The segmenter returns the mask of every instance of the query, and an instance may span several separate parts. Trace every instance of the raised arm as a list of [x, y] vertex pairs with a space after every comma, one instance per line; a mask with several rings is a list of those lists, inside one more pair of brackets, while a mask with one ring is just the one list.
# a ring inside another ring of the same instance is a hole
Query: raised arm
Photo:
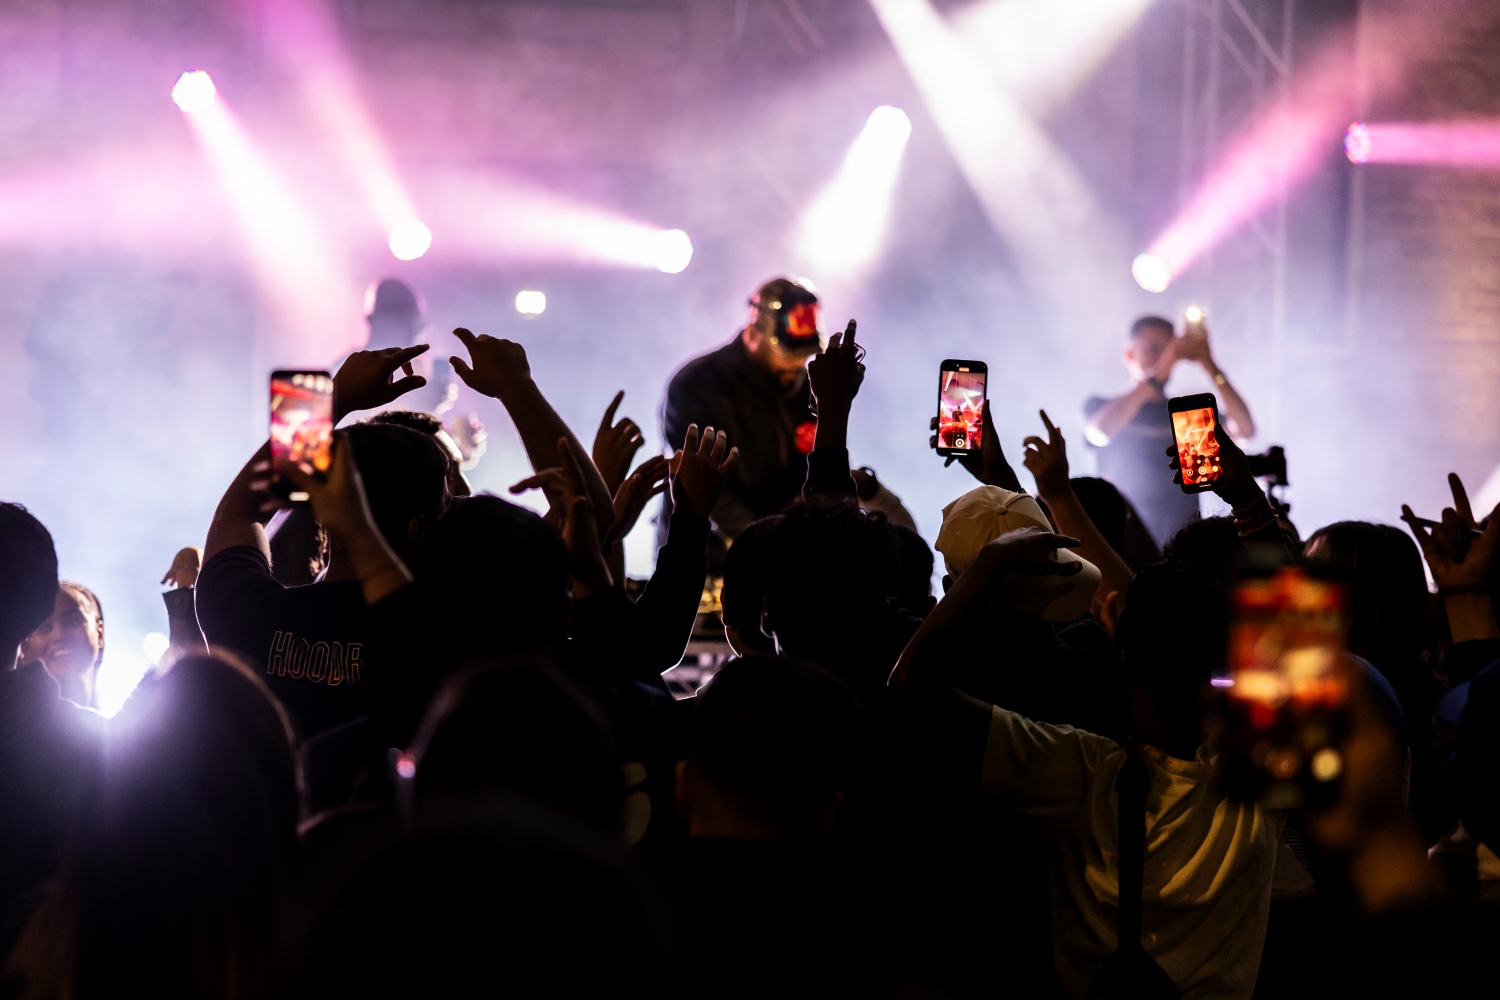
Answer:
[[[944, 463], [944, 468], [956, 462], [962, 466], [982, 484], [995, 486], [1015, 492], [1025, 492], [1014, 470], [1004, 455], [997, 428], [992, 418], [990, 404], [987, 398], [984, 404], [980, 455], [950, 455]], [[937, 449], [938, 416], [931, 417], [930, 428], [933, 432], [929, 440], [930, 447]]]
[[203, 548], [203, 562], [209, 561], [219, 552], [232, 547], [246, 545], [257, 547], [270, 563], [269, 543], [263, 527], [275, 510], [265, 509], [267, 494], [263, 492], [263, 484], [270, 479], [270, 444], [267, 440], [252, 456], [238, 473], [222, 497], [213, 516]]
[[831, 336], [827, 349], [808, 364], [808, 373], [811, 392], [816, 400], [818, 415], [813, 452], [809, 455], [807, 479], [803, 495], [814, 493], [856, 495], [855, 483], [850, 473], [847, 446], [847, 435], [850, 410], [865, 376], [864, 351], [855, 341], [856, 321], [851, 319], [844, 332]]
[[[504, 405], [516, 427], [534, 471], [538, 473], [576, 462], [583, 478], [582, 485], [598, 525], [597, 537], [606, 537], [613, 520], [613, 498], [588, 452], [543, 395], [533, 380], [524, 347], [518, 343], [485, 335], [476, 335], [463, 327], [453, 331], [469, 351], [473, 365], [454, 355], [450, 360], [459, 377], [471, 388], [497, 399]], [[558, 448], [558, 440], [568, 440], [573, 457], [566, 461]], [[548, 501], [556, 504], [557, 498], [548, 490]]]
[[1482, 533], [1475, 536], [1476, 524], [1465, 488], [1456, 474], [1449, 474], [1449, 481], [1455, 505], [1442, 511], [1441, 521], [1431, 527], [1415, 516], [1408, 505], [1402, 505], [1402, 515], [1420, 546], [1438, 589], [1454, 643], [1500, 638], [1489, 594], [1488, 583], [1500, 543], [1500, 506], [1490, 513]]
[[1049, 506], [1060, 532], [1081, 539], [1077, 553], [1098, 567], [1101, 573], [1100, 597], [1107, 598], [1110, 593], [1124, 594], [1134, 574], [1119, 553], [1111, 546], [1091, 520], [1071, 485], [1065, 440], [1060, 430], [1053, 425], [1044, 410], [1040, 415], [1048, 433], [1048, 440], [1033, 435], [1025, 439], [1023, 464], [1033, 473], [1040, 494]]
[[1206, 327], [1199, 332], [1190, 332], [1179, 338], [1176, 344], [1176, 355], [1182, 359], [1198, 363], [1215, 383], [1214, 392], [1221, 405], [1221, 411], [1226, 428], [1230, 434], [1239, 439], [1253, 438], [1255, 434], [1255, 424], [1246, 403], [1213, 358]]
[[974, 562], [948, 590], [905, 647], [890, 677], [890, 686], [900, 689], [927, 684], [927, 679], [913, 676], [911, 669], [925, 640], [935, 632], [955, 626], [967, 618], [1008, 574], [1067, 576], [1075, 574], [1083, 568], [1080, 562], [1058, 562], [1053, 556], [1058, 547], [1077, 548], [1082, 543], [1078, 539], [1029, 527], [1005, 533], [985, 545]]
[[[1240, 537], [1248, 542], [1270, 546], [1286, 552], [1286, 542], [1276, 514], [1264, 492], [1252, 474], [1245, 453], [1229, 435], [1219, 435], [1220, 459], [1223, 472], [1211, 490], [1230, 506]], [[1169, 457], [1169, 467], [1175, 471], [1173, 481], [1180, 486], [1182, 479], [1175, 443], [1164, 451]]]

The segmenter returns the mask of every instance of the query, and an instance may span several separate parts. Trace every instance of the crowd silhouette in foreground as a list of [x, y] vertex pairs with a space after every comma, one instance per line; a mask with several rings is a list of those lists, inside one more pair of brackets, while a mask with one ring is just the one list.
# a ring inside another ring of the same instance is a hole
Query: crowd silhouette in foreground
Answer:
[[[1409, 528], [1341, 521], [1299, 538], [1227, 437], [1217, 493], [1235, 513], [1191, 522], [1148, 559], [1124, 550], [1125, 503], [1106, 481], [1070, 478], [1065, 440], [1046, 417], [1022, 455], [1039, 495], [1024, 492], [994, 432], [964, 465], [979, 482], [942, 512], [943, 593], [930, 591], [935, 555], [915, 532], [861, 506], [845, 438], [865, 369], [851, 323], [807, 368], [819, 416], [801, 500], [742, 529], [723, 561], [723, 623], [735, 655], [694, 697], [677, 699], [661, 676], [684, 657], [704, 588], [711, 513], [739, 458], [723, 431], [690, 425], [674, 453], [631, 466], [642, 435], [611, 406], [590, 449], [550, 407], [519, 344], [459, 330], [458, 377], [506, 407], [535, 472], [511, 491], [542, 490], [545, 517], [496, 495], [473, 495], [432, 418], [392, 410], [340, 430], [327, 476], [254, 454], [221, 498], [202, 548], [179, 552], [165, 579], [171, 650], [110, 720], [89, 708], [105, 613], [86, 587], [59, 580], [52, 536], [22, 505], [0, 504], [0, 642], [9, 668], [0, 673], [0, 931], [3, 995], [17, 998], [435, 996], [1279, 997], [1495, 995], [1500, 881], [1500, 647], [1495, 612], [1500, 515], [1477, 519], [1456, 476], [1453, 506], [1429, 522], [1402, 508]], [[1228, 589], [1251, 550], [1334, 572], [1348, 583], [1349, 710], [1336, 793], [1313, 807], [1275, 809], [1224, 790], [1213, 680], [1225, 661]], [[336, 418], [389, 406], [423, 380], [398, 374], [424, 346], [357, 352], [336, 373]], [[655, 494], [668, 492], [670, 514], [652, 578], [628, 597], [621, 542]], [[287, 513], [266, 488], [276, 475], [311, 498]]]

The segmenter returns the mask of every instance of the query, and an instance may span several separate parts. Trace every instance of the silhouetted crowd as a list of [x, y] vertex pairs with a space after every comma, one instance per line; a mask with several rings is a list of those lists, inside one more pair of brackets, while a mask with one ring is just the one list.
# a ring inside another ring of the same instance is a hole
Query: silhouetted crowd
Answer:
[[[1190, 521], [1157, 551], [1128, 501], [1105, 480], [1070, 477], [1064, 436], [1048, 421], [1023, 449], [1038, 495], [1023, 490], [986, 410], [982, 452], [961, 461], [979, 482], [942, 511], [942, 597], [933, 596], [934, 549], [873, 498], [872, 474], [850, 468], [846, 431], [866, 367], [851, 324], [806, 366], [817, 419], [800, 499], [735, 529], [717, 594], [731, 658], [688, 698], [662, 680], [684, 657], [706, 596], [712, 515], [740, 457], [723, 429], [688, 425], [676, 451], [629, 468], [643, 436], [611, 406], [588, 449], [548, 404], [518, 343], [456, 331], [470, 358], [452, 363], [466, 385], [504, 404], [535, 472], [511, 491], [542, 490], [547, 515], [470, 489], [439, 422], [421, 413], [390, 409], [339, 430], [328, 474], [254, 454], [222, 496], [203, 545], [178, 552], [165, 581], [171, 648], [111, 719], [90, 708], [105, 612], [88, 588], [60, 580], [52, 536], [22, 505], [0, 504], [0, 648], [9, 651], [0, 678], [0, 937], [4, 996], [198, 998], [464, 996], [1251, 997], [1496, 995], [1500, 978], [1500, 630], [1496, 627], [1498, 515], [1477, 520], [1456, 476], [1453, 506], [1431, 521], [1402, 510], [1408, 527], [1339, 521], [1302, 538], [1226, 436], [1216, 491], [1234, 513]], [[1348, 593], [1335, 777], [1301, 804], [1235, 794], [1224, 780], [1229, 593], [1248, 564], [1273, 562], [1339, 578]], [[423, 346], [356, 352], [335, 375], [335, 419], [388, 407], [422, 380], [398, 377]], [[666, 492], [662, 547], [645, 587], [626, 586], [622, 542], [653, 496]], [[272, 479], [308, 495], [298, 505], [276, 500]]]

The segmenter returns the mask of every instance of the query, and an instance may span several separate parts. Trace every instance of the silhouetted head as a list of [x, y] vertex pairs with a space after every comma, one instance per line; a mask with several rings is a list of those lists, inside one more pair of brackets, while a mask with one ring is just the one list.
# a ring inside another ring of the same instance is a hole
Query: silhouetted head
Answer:
[[688, 820], [690, 835], [738, 839], [792, 841], [826, 838], [832, 830], [835, 809], [846, 785], [856, 737], [857, 715], [855, 700], [845, 685], [824, 669], [797, 661], [758, 655], [729, 662], [695, 697], [691, 756], [678, 767], [678, 807]]
[[775, 637], [781, 654], [811, 661], [831, 670], [863, 696], [882, 689], [893, 662], [886, 662], [888, 598], [895, 597], [900, 561], [887, 525], [870, 517], [851, 504], [810, 502], [793, 506], [767, 538], [763, 569], [765, 592], [765, 629]]
[[680, 997], [670, 947], [675, 935], [652, 891], [634, 871], [622, 848], [583, 826], [528, 801], [498, 798], [424, 804], [411, 835], [394, 841], [335, 886], [314, 916], [303, 950], [300, 981], [293, 995], [313, 1000], [339, 995], [385, 997], [469, 995], [477, 989], [505, 996], [605, 997]]
[[49, 532], [25, 507], [14, 503], [0, 503], [0, 670], [13, 667], [20, 643], [48, 619], [56, 605], [59, 583], [56, 552]]
[[1227, 638], [1227, 608], [1224, 590], [1217, 578], [1206, 577], [1181, 564], [1165, 562], [1142, 570], [1130, 583], [1117, 629], [1116, 644], [1121, 656], [1122, 676], [1126, 689], [1144, 692], [1158, 725], [1179, 748], [1196, 747], [1202, 738], [1203, 722], [1214, 670], [1224, 663]]
[[370, 509], [376, 525], [397, 555], [412, 566], [420, 539], [443, 515], [451, 498], [447, 484], [449, 458], [431, 437], [402, 426], [373, 423], [357, 423], [347, 428], [345, 433], [362, 480]]
[[775, 649], [774, 640], [762, 632], [761, 621], [765, 595], [763, 572], [766, 540], [782, 519], [778, 514], [754, 522], [736, 537], [725, 556], [720, 597], [726, 638], [738, 656], [754, 652], [772, 653]]
[[1193, 572], [1212, 577], [1217, 581], [1226, 582], [1233, 577], [1245, 555], [1244, 543], [1232, 518], [1227, 516], [1216, 516], [1191, 521], [1178, 530], [1163, 546], [1163, 560], [1179, 563], [1190, 568]]
[[388, 278], [380, 281], [368, 291], [366, 304], [370, 335], [366, 348], [371, 350], [395, 347], [405, 348], [412, 345], [426, 326], [425, 306], [419, 294], [408, 285], [398, 279]]
[[34, 983], [51, 983], [55, 995], [256, 996], [270, 988], [275, 967], [272, 925], [296, 852], [301, 803], [299, 775], [289, 718], [254, 671], [240, 661], [218, 655], [181, 658], [161, 677], [146, 680], [110, 724], [102, 776], [81, 807], [57, 887], [25, 931], [13, 960]]
[[593, 700], [550, 663], [539, 658], [471, 663], [446, 681], [432, 701], [411, 748], [417, 795], [499, 792], [528, 798], [567, 814], [608, 834], [620, 825], [623, 790], [620, 764], [607, 720]]
[[441, 448], [448, 460], [448, 470], [447, 474], [449, 493], [453, 498], [472, 495], [472, 488], [462, 471], [463, 457], [458, 445], [448, 433], [439, 419], [428, 413], [409, 410], [385, 410], [369, 418], [368, 423], [385, 424], [405, 427], [431, 437]]
[[1309, 563], [1325, 565], [1343, 579], [1348, 587], [1348, 650], [1372, 662], [1396, 687], [1404, 701], [1429, 710], [1439, 691], [1430, 665], [1437, 652], [1422, 556], [1411, 536], [1394, 526], [1355, 521], [1337, 522], [1316, 531], [1305, 544], [1304, 553]]
[[530, 510], [487, 494], [458, 500], [425, 537], [418, 576], [442, 598], [454, 639], [465, 658], [554, 651], [564, 639], [568, 602], [568, 576], [565, 547], [556, 529]]
[[935, 605], [936, 601], [932, 594], [932, 578], [935, 562], [935, 558], [931, 549], [919, 533], [900, 525], [891, 524], [887, 526], [896, 544], [899, 562], [899, 575], [897, 581], [897, 595], [906, 609], [918, 617], [924, 617]]

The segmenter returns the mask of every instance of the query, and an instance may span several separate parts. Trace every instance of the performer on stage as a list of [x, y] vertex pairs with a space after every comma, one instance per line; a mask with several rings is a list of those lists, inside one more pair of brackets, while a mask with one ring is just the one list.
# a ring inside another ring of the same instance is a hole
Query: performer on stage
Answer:
[[[806, 368], [807, 360], [820, 349], [817, 295], [799, 283], [780, 277], [764, 284], [749, 301], [749, 321], [730, 343], [683, 366], [670, 381], [661, 413], [666, 446], [680, 447], [689, 424], [727, 431], [729, 441], [739, 449], [739, 459], [711, 517], [716, 541], [710, 540], [710, 559], [715, 571], [722, 560], [723, 547], [754, 521], [778, 511], [790, 500], [799, 495], [806, 477], [806, 455], [812, 450], [816, 429]], [[663, 539], [670, 512], [667, 493], [659, 528]]]
[[1097, 449], [1099, 474], [1113, 483], [1128, 498], [1159, 545], [1165, 543], [1179, 528], [1198, 515], [1198, 496], [1184, 493], [1163, 470], [1163, 454], [1173, 441], [1165, 386], [1177, 361], [1190, 361], [1200, 364], [1213, 381], [1224, 430], [1238, 440], [1254, 437], [1255, 427], [1247, 405], [1212, 357], [1206, 326], [1193, 325], [1179, 338], [1170, 319], [1146, 315], [1133, 324], [1123, 354], [1124, 363], [1136, 385], [1128, 392], [1115, 398], [1093, 397], [1085, 405], [1085, 437]]

